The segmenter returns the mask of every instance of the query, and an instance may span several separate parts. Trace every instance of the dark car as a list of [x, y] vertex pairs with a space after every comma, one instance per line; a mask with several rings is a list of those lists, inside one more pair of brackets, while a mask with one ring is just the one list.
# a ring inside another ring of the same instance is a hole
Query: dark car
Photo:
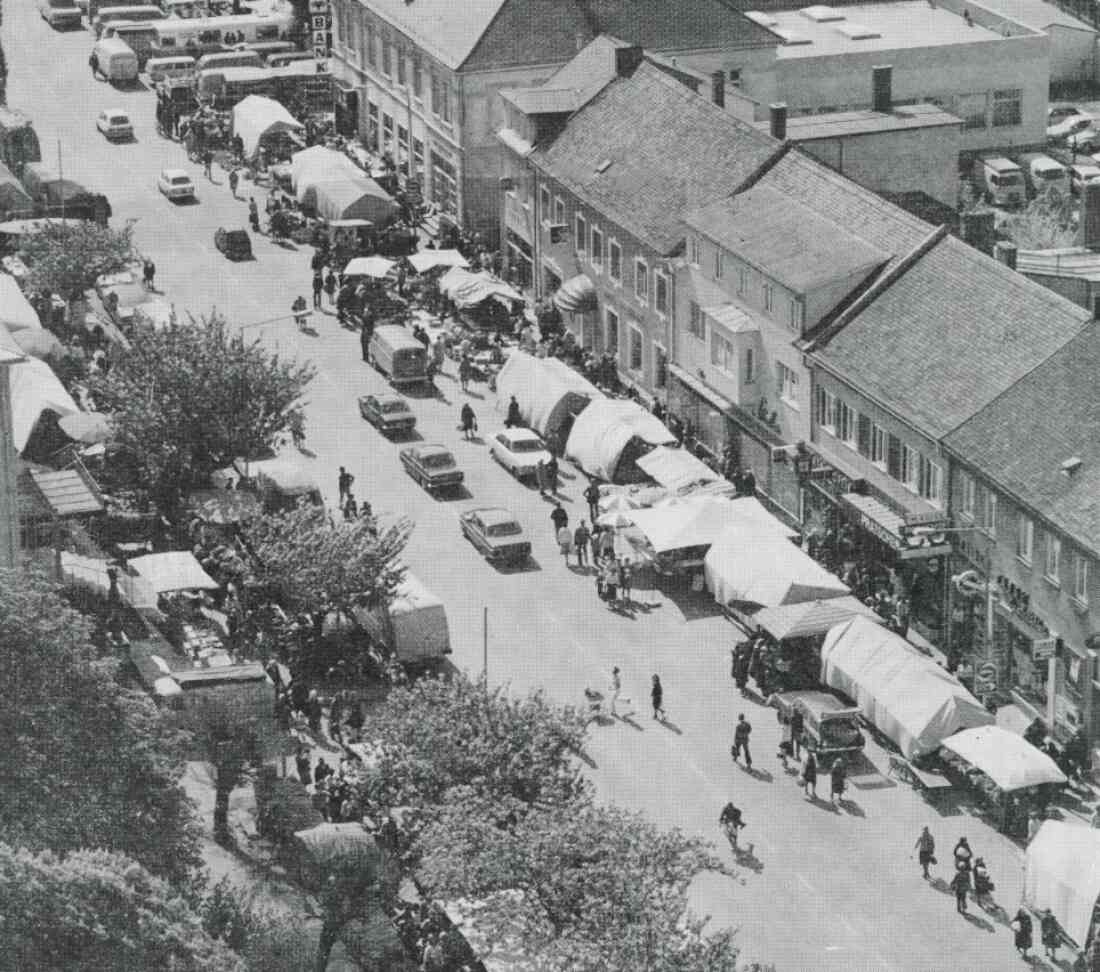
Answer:
[[224, 254], [227, 258], [235, 261], [252, 259], [252, 251], [250, 238], [246, 230], [240, 229], [231, 229], [219, 228], [215, 234], [215, 244], [218, 250]]
[[363, 395], [358, 400], [359, 410], [362, 417], [387, 435], [409, 435], [416, 425], [416, 417], [403, 398], [395, 394]]
[[531, 544], [525, 537], [523, 529], [512, 514], [502, 508], [478, 508], [460, 514], [460, 522], [463, 533], [488, 560], [495, 563], [518, 563], [527, 560], [531, 553]]
[[449, 488], [456, 489], [463, 483], [464, 475], [458, 468], [453, 455], [445, 446], [438, 444], [426, 444], [408, 447], [400, 452], [400, 458], [405, 469], [416, 482], [430, 493]]
[[820, 766], [828, 767], [837, 756], [858, 754], [865, 747], [865, 738], [860, 727], [860, 710], [843, 702], [828, 692], [812, 690], [802, 690], [775, 694], [769, 698], [769, 703], [778, 709], [781, 717], [788, 721], [796, 707], [802, 712], [804, 721], [803, 746], [814, 753]]

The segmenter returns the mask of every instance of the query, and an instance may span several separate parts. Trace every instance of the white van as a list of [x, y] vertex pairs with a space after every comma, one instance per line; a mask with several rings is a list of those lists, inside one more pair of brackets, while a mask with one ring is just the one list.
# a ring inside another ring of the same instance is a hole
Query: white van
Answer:
[[986, 200], [998, 206], [1011, 207], [1021, 206], [1025, 202], [1026, 194], [1023, 174], [1019, 166], [1004, 157], [992, 157], [978, 160], [975, 164], [975, 187]]
[[167, 78], [188, 77], [194, 76], [197, 72], [195, 58], [188, 56], [152, 58], [146, 63], [146, 71], [153, 82], [158, 82]]
[[374, 643], [382, 647], [385, 653], [410, 666], [421, 666], [439, 662], [452, 651], [449, 636], [448, 620], [443, 602], [417, 578], [407, 571], [387, 610], [360, 608], [353, 609], [354, 616]]
[[1070, 193], [1070, 184], [1068, 171], [1063, 165], [1044, 153], [1027, 153], [1019, 156], [1019, 163], [1022, 169], [1031, 194], [1035, 196], [1041, 195], [1050, 190], [1055, 190], [1065, 195]]
[[95, 44], [93, 52], [97, 60], [100, 72], [113, 84], [132, 82], [137, 79], [139, 72], [139, 61], [137, 55], [120, 37], [103, 38]]
[[103, 9], [96, 15], [91, 24], [94, 33], [97, 38], [102, 37], [105, 28], [108, 24], [116, 22], [145, 22], [165, 19], [165, 14], [160, 8], [149, 5], [112, 7]]
[[201, 72], [210, 69], [236, 68], [260, 68], [264, 67], [262, 59], [257, 51], [247, 50], [239, 50], [230, 52], [210, 53], [201, 56], [197, 62], [197, 70]]

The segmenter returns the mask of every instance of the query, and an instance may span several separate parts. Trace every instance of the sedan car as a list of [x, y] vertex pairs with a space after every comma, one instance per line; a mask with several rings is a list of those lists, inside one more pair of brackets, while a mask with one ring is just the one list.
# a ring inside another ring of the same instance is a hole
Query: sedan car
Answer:
[[390, 435], [400, 434], [407, 435], [413, 431], [416, 423], [416, 417], [404, 399], [397, 394], [363, 395], [358, 400], [359, 410], [362, 417], [380, 430], [383, 434]]
[[1052, 126], [1057, 123], [1070, 117], [1077, 115], [1086, 115], [1087, 113], [1077, 106], [1065, 104], [1060, 104], [1056, 105], [1051, 105], [1048, 109], [1048, 126]]
[[157, 186], [160, 192], [169, 199], [194, 199], [196, 190], [191, 177], [181, 169], [163, 169], [158, 177]]
[[1060, 142], [1068, 137], [1093, 125], [1096, 120], [1092, 115], [1081, 113], [1067, 116], [1056, 122], [1049, 125], [1047, 129], [1047, 140], [1053, 142]]
[[1093, 163], [1085, 163], [1083, 164], [1074, 164], [1068, 167], [1073, 193], [1080, 194], [1085, 184], [1100, 178], [1100, 165]]
[[1065, 141], [1067, 146], [1076, 153], [1085, 154], [1091, 154], [1100, 150], [1100, 130], [1090, 125], [1068, 136]]
[[514, 428], [501, 431], [490, 437], [490, 455], [517, 478], [534, 476], [539, 462], [549, 462], [552, 457], [546, 446], [538, 434], [528, 429]]
[[528, 559], [531, 553], [531, 543], [525, 538], [523, 528], [509, 512], [500, 508], [478, 508], [460, 514], [460, 522], [464, 536], [492, 563], [519, 563]]
[[133, 128], [132, 123], [127, 112], [117, 109], [105, 109], [98, 114], [96, 122], [97, 129], [109, 140], [130, 140], [133, 136]]
[[457, 489], [463, 483], [464, 473], [458, 469], [454, 456], [445, 446], [438, 444], [423, 444], [402, 449], [399, 455], [406, 472], [420, 485], [426, 490], [433, 493], [445, 489]]

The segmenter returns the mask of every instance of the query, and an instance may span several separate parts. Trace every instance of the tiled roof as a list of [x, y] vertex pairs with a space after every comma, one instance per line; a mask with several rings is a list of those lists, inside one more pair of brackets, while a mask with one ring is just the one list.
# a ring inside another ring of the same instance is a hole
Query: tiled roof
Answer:
[[743, 193], [715, 201], [687, 217], [686, 223], [722, 246], [744, 256], [746, 260], [771, 277], [799, 293], [804, 293], [826, 282], [852, 278], [853, 288], [875, 268], [886, 263], [891, 253], [874, 248], [772, 186], [757, 184]]
[[683, 237], [682, 214], [733, 191], [777, 150], [779, 143], [716, 106], [645, 61], [629, 78], [617, 78], [572, 118], [555, 141], [531, 154], [534, 164], [613, 221], [663, 253], [671, 253]]
[[[467, 59], [501, 9], [516, 0], [464, 0], [460, 3], [453, 0], [415, 0], [411, 4], [401, 0], [369, 0], [369, 8], [401, 31], [423, 49], [449, 67], [457, 68]], [[573, 45], [573, 38], [569, 36], [569, 44]]]
[[[1100, 385], [1100, 327], [1094, 322], [944, 440], [947, 447], [967, 464], [1002, 487], [1100, 557]], [[1062, 471], [1062, 463], [1075, 457], [1081, 459], [1081, 466], [1069, 475]]]
[[526, 114], [557, 113], [572, 113], [582, 104], [579, 90], [571, 88], [542, 86], [537, 87], [501, 90], [501, 96]]
[[839, 330], [817, 354], [824, 365], [936, 439], [956, 429], [1076, 335], [1090, 318], [1089, 312], [1026, 278], [949, 235], [920, 258]]
[[661, 52], [707, 49], [733, 49], [762, 46], [777, 47], [780, 39], [770, 31], [746, 18], [731, 5], [718, 0], [691, 0], [685, 3], [678, 0], [575, 0], [579, 5], [588, 9], [599, 32], [607, 33], [650, 50]]
[[[459, 62], [466, 71], [522, 65], [556, 65], [567, 61], [575, 55], [581, 47], [600, 32], [574, 0], [493, 0], [499, 9], [492, 18], [482, 20], [479, 35]], [[468, 0], [433, 0], [447, 5], [453, 18], [460, 23], [470, 16]], [[409, 10], [424, 1], [415, 0], [406, 7], [405, 0], [383, 0], [388, 4], [397, 4]], [[475, 10], [488, 0], [474, 0]]]

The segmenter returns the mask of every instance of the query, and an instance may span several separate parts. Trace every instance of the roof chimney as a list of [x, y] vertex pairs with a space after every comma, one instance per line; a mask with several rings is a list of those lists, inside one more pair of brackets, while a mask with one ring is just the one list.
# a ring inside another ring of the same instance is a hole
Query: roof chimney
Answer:
[[617, 77], [629, 78], [640, 65], [644, 58], [644, 52], [641, 46], [620, 47], [615, 50], [615, 63]]
[[964, 242], [988, 255], [992, 253], [995, 240], [995, 213], [990, 210], [982, 212], [964, 212], [960, 219], [960, 234]]
[[788, 109], [786, 103], [777, 103], [769, 106], [770, 130], [772, 137], [780, 141], [785, 141], [787, 136], [787, 115]]
[[1080, 224], [1081, 245], [1092, 251], [1100, 251], [1100, 182], [1086, 182], [1082, 188], [1082, 196]]
[[722, 69], [712, 73], [711, 78], [711, 93], [713, 103], [719, 107], [725, 107], [725, 73]]
[[892, 113], [892, 65], [872, 66], [872, 111], [887, 114]]
[[1008, 241], [997, 241], [994, 246], [993, 256], [998, 260], [1014, 271], [1017, 267], [1017, 247], [1015, 243]]

